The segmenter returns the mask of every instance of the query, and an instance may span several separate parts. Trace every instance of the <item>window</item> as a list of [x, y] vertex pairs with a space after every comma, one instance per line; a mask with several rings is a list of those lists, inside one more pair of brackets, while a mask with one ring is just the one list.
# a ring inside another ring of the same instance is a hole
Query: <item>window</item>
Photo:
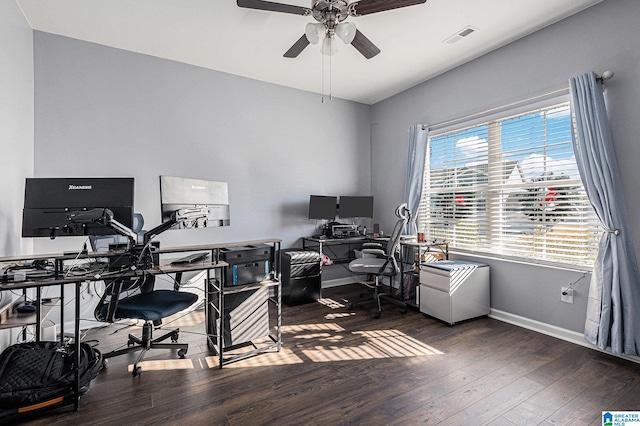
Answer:
[[424, 184], [418, 218], [418, 228], [432, 239], [446, 239], [452, 248], [487, 253], [504, 257], [525, 258], [530, 261], [557, 262], [575, 265], [591, 266], [596, 255], [600, 232], [597, 219], [585, 193], [576, 164], [571, 141], [571, 116], [568, 102], [531, 111], [430, 135], [425, 167]]

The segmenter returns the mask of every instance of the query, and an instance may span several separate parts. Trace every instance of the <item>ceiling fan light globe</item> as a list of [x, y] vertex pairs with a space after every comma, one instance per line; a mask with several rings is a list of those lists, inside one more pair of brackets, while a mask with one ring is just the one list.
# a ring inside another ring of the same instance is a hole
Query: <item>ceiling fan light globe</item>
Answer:
[[337, 25], [335, 31], [336, 35], [346, 44], [351, 44], [355, 37], [356, 33], [356, 24], [349, 22], [342, 22]]
[[305, 34], [308, 40], [312, 44], [317, 44], [320, 40], [324, 34], [324, 25], [317, 23], [307, 23], [305, 30]]
[[322, 44], [321, 51], [322, 55], [330, 56], [334, 55], [338, 52], [337, 43], [335, 39], [335, 37], [325, 37]]

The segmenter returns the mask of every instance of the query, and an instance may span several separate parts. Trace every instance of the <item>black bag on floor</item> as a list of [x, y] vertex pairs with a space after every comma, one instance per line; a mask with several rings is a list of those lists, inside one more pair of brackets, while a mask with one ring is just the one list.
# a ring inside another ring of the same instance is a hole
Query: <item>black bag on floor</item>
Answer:
[[[75, 360], [74, 351], [74, 345], [64, 345], [59, 342], [32, 342], [12, 345], [4, 350], [0, 355], [0, 416], [35, 410], [59, 405], [73, 401], [74, 369]], [[95, 378], [104, 365], [101, 353], [96, 348], [83, 341], [80, 345], [80, 362], [78, 372], [80, 380], [79, 394], [84, 395], [89, 389], [90, 381]]]

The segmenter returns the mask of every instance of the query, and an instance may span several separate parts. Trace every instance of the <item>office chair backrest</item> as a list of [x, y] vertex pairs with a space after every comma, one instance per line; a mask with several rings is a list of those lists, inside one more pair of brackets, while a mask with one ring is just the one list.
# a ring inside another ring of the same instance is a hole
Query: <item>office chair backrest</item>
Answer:
[[395, 257], [395, 253], [400, 243], [400, 237], [405, 226], [411, 218], [410, 212], [407, 207], [406, 202], [397, 207], [395, 212], [398, 219], [390, 236], [386, 249], [386, 255], [391, 264], [391, 274], [394, 275], [398, 273], [399, 269]]
[[[131, 278], [117, 278], [104, 280], [105, 286], [104, 292], [94, 312], [95, 318], [100, 321], [111, 322], [118, 320], [114, 316], [118, 300], [131, 295], [139, 293], [148, 293], [154, 289], [155, 279], [154, 275], [144, 274], [142, 276]], [[102, 235], [100, 236], [90, 236], [89, 239], [93, 251], [97, 253], [109, 251], [110, 244], [128, 244], [128, 238], [120, 235]], [[139, 237], [144, 234], [144, 219], [141, 213], [135, 213], [133, 219], [133, 230]]]
[[98, 321], [107, 322], [114, 322], [120, 319], [115, 316], [119, 301], [139, 293], [148, 293], [153, 291], [155, 282], [155, 276], [148, 274], [143, 274], [135, 278], [120, 278], [105, 280], [105, 289], [97, 305], [94, 310], [94, 316]]
[[144, 219], [142, 214], [140, 213], [134, 213], [133, 220], [133, 229], [132, 229], [136, 234], [140, 234], [143, 230], [144, 224]]
[[395, 225], [387, 245], [387, 254], [391, 256], [395, 253], [399, 245], [402, 232], [407, 223], [411, 220], [411, 214], [405, 202], [396, 208], [395, 214], [399, 218]]

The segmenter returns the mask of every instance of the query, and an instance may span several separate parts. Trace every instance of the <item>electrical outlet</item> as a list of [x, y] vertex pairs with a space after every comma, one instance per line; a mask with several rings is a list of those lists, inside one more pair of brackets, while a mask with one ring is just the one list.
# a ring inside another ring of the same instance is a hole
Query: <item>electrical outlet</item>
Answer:
[[561, 301], [566, 303], [573, 304], [573, 288], [563, 287], [561, 289]]

